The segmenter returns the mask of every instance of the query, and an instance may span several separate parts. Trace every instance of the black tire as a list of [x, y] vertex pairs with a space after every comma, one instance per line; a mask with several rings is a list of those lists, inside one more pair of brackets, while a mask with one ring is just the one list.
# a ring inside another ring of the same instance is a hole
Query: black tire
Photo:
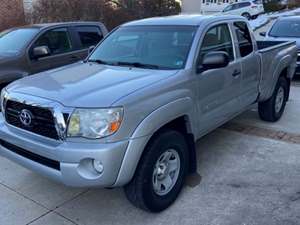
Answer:
[[247, 20], [251, 20], [251, 15], [248, 13], [244, 13], [241, 15], [247, 19]]
[[[151, 139], [146, 148], [140, 161], [133, 180], [124, 188], [128, 200], [135, 206], [144, 210], [152, 212], [160, 212], [167, 208], [175, 201], [182, 189], [188, 169], [188, 161], [189, 157], [188, 152], [188, 146], [184, 136], [180, 133], [176, 131], [167, 129], [160, 132]], [[178, 153], [180, 160], [180, 167], [177, 180], [169, 192], [162, 196], [155, 193], [153, 182], [153, 175], [155, 166], [157, 161], [163, 153], [169, 149], [173, 149]]]
[[[260, 102], [258, 105], [258, 109], [260, 118], [265, 121], [271, 122], [275, 122], [279, 120], [282, 116], [283, 113], [285, 109], [286, 103], [288, 99], [288, 93], [289, 91], [288, 82], [285, 77], [280, 77], [277, 83], [273, 94], [270, 99], [264, 102]], [[284, 99], [281, 107], [279, 111], [277, 110], [276, 112], [276, 98], [278, 94], [278, 93], [281, 88], [284, 90]]]

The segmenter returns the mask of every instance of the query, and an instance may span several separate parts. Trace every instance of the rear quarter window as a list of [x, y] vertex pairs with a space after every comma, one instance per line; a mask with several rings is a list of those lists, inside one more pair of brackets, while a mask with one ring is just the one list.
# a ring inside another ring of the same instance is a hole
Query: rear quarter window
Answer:
[[237, 4], [240, 6], [237, 8], [241, 8], [250, 6], [252, 4], [249, 2], [245, 2]]
[[103, 38], [103, 35], [99, 27], [95, 26], [79, 26], [75, 28], [79, 38], [81, 47], [82, 49], [97, 45]]
[[242, 57], [244, 57], [252, 53], [254, 49], [253, 46], [251, 35], [247, 25], [245, 22], [235, 22], [234, 25], [235, 30], [238, 41], [239, 48], [241, 56]]

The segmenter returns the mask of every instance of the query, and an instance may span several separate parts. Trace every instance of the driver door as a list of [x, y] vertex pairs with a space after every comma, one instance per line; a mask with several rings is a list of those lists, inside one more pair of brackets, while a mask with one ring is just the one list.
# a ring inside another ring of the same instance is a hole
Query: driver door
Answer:
[[228, 66], [222, 68], [207, 70], [197, 74], [198, 78], [197, 80], [198, 96], [199, 123], [200, 135], [214, 128], [227, 121], [240, 110], [240, 96], [241, 74], [241, 63], [236, 60], [233, 39], [231, 34], [229, 25], [225, 23], [214, 25], [208, 29], [203, 38], [198, 56], [197, 67], [201, 66], [201, 61], [207, 53], [217, 51], [223, 51], [229, 54], [230, 62]]

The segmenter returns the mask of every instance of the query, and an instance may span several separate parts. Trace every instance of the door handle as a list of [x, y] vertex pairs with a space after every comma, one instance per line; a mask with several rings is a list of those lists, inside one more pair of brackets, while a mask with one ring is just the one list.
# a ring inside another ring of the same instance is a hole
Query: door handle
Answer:
[[232, 75], [233, 77], [237, 77], [241, 75], [241, 71], [239, 70], [235, 70]]

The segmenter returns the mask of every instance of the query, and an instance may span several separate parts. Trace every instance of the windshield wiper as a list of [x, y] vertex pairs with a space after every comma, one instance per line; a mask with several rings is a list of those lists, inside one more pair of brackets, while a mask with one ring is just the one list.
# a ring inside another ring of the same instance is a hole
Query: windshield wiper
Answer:
[[113, 65], [113, 63], [108, 62], [98, 59], [93, 59], [89, 60], [86, 60], [86, 62], [91, 62], [99, 64], [108, 65]]
[[115, 66], [116, 65], [121, 66], [130, 66], [139, 68], [154, 69], [159, 69], [163, 68], [157, 65], [147, 64], [146, 64], [138, 62], [116, 62]]
[[127, 66], [139, 68], [152, 69], [171, 69], [171, 68], [159, 66], [158, 65], [146, 64], [138, 62], [109, 62], [98, 59], [92, 59], [90, 60], [85, 61], [88, 62], [92, 62], [105, 65], [122, 66]]

